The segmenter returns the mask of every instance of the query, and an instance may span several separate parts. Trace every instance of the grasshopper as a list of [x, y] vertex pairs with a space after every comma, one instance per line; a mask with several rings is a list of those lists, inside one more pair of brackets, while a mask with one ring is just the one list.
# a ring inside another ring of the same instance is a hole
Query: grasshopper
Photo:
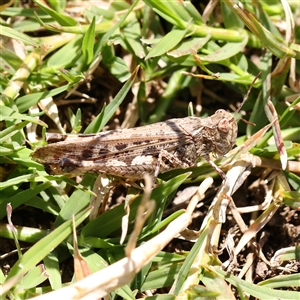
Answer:
[[[179, 168], [186, 168], [194, 166], [200, 157], [204, 158], [225, 181], [226, 177], [223, 172], [210, 158], [211, 153], [218, 157], [222, 157], [231, 150], [236, 141], [238, 126], [234, 115], [220, 108], [211, 116], [206, 118], [188, 117], [177, 119], [171, 119], [166, 121], [144, 126], [128, 129], [120, 129], [94, 134], [81, 134], [74, 136], [69, 135], [53, 134], [48, 135], [48, 145], [36, 149], [32, 155], [34, 160], [44, 165], [46, 170], [50, 174], [67, 174], [78, 175], [90, 172], [102, 173], [126, 178], [133, 181], [144, 178], [144, 174], [151, 174], [156, 179], [159, 173]], [[259, 77], [260, 72], [254, 79], [239, 108], [237, 113], [247, 99], [255, 80]]]
[[94, 134], [81, 134], [73, 136], [54, 134], [48, 135], [48, 145], [36, 149], [33, 154], [33, 159], [45, 166], [46, 171], [50, 174], [68, 174], [77, 175], [89, 172], [103, 173], [127, 178], [131, 180], [142, 179], [146, 173], [157, 177], [159, 173], [178, 168], [187, 168], [195, 165], [199, 158], [203, 157], [220, 175], [224, 179], [225, 175], [210, 158], [210, 152], [219, 158], [223, 156], [234, 146], [237, 135], [237, 123], [233, 114], [219, 108], [212, 116], [206, 118], [190, 117], [169, 120], [153, 124], [129, 129], [120, 129]]

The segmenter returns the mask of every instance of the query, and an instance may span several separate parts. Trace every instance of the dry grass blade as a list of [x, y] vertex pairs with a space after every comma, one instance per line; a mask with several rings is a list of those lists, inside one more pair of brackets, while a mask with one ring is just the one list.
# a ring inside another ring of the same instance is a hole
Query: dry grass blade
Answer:
[[245, 142], [240, 146], [232, 150], [228, 153], [228, 158], [229, 159], [225, 160], [224, 165], [226, 165], [237, 160], [240, 156], [246, 153], [257, 144], [264, 135], [269, 129], [275, 121], [274, 119], [272, 123], [267, 125], [254, 134]]
[[282, 169], [285, 170], [287, 165], [287, 153], [284, 146], [279, 124], [278, 120], [278, 116], [274, 106], [272, 102], [269, 99], [265, 108], [266, 114], [269, 120], [273, 125], [273, 130], [275, 141], [276, 146], [280, 155], [281, 165], [282, 163]]
[[77, 281], [78, 281], [90, 275], [91, 273], [91, 271], [88, 265], [81, 254], [78, 247], [78, 244], [76, 232], [76, 228], [74, 216], [73, 217], [73, 224], [72, 222], [73, 230], [73, 239], [74, 259], [74, 273], [76, 280]]
[[145, 185], [144, 192], [141, 203], [138, 208], [137, 215], [137, 217], [135, 221], [134, 228], [131, 234], [127, 244], [125, 248], [125, 253], [127, 257], [129, 257], [131, 253], [136, 246], [138, 237], [142, 229], [145, 222], [154, 210], [155, 206], [155, 201], [151, 200], [150, 199], [151, 196], [152, 178], [150, 175], [146, 174], [144, 177], [145, 181]]

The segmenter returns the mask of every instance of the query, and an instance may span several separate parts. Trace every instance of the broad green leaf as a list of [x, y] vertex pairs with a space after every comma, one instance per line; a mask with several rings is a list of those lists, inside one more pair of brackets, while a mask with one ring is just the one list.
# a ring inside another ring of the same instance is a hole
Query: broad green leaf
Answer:
[[[186, 24], [180, 14], [178, 16], [178, 13], [174, 7], [174, 3], [176, 6], [176, 3], [169, 1], [168, 1], [167, 1], [145, 0], [144, 2], [150, 7], [158, 14], [167, 21], [174, 25], [176, 25], [182, 28], [184, 28]], [[184, 16], [186, 20], [190, 20], [190, 17], [188, 13], [183, 9], [181, 9], [181, 13], [185, 15]]]
[[102, 62], [110, 72], [110, 73], [116, 77], [119, 81], [124, 82], [129, 79], [131, 75], [130, 73], [127, 65], [122, 58], [119, 57], [115, 54], [113, 46], [105, 46], [102, 51], [102, 55], [103, 57]]
[[6, 141], [12, 137], [13, 135], [17, 133], [29, 123], [29, 121], [25, 121], [18, 123], [11, 126], [10, 126], [2, 131], [0, 133], [0, 143], [2, 143]]
[[[36, 186], [34, 189], [29, 189], [22, 191], [21, 191], [10, 197], [1, 199], [0, 202], [0, 218], [2, 219], [6, 214], [6, 205], [10, 202], [13, 208], [14, 209], [25, 203], [31, 199], [42, 191], [48, 188], [51, 184], [50, 182], [46, 182]], [[20, 178], [18, 181], [18, 177], [17, 177], [6, 181], [6, 184], [8, 181], [13, 182], [19, 181], [17, 182], [20, 183]], [[23, 175], [24, 176], [20, 176], [24, 179], [21, 181], [26, 181], [29, 177], [30, 176], [32, 177], [32, 175]]]
[[8, 187], [19, 184], [24, 182], [28, 182], [31, 179], [35, 178], [37, 176], [34, 174], [25, 174], [27, 175], [23, 175], [16, 177], [12, 178], [4, 182], [0, 182], [0, 191]]
[[195, 37], [191, 38], [188, 40], [181, 42], [178, 46], [174, 47], [171, 51], [168, 51], [168, 55], [175, 57], [180, 57], [185, 55], [189, 55], [193, 54], [193, 50], [196, 51], [199, 49], [200, 49], [210, 40], [211, 36], [209, 35], [207, 35], [207, 36], [203, 38]]
[[248, 38], [245, 34], [243, 42], [242, 40], [242, 42], [233, 43], [229, 42], [224, 45], [224, 46], [212, 53], [206, 56], [201, 56], [201, 60], [203, 61], [210, 62], [219, 62], [230, 58], [239, 53], [243, 50], [247, 43], [248, 39]]
[[97, 23], [104, 19], [105, 20], [113, 20], [115, 13], [113, 10], [109, 10], [103, 9], [97, 6], [93, 5], [92, 4], [88, 10], [85, 10], [85, 14], [89, 21], [91, 22], [94, 17], [96, 17], [96, 23]]
[[42, 126], [46, 126], [46, 124], [40, 120], [37, 119], [37, 118], [23, 114], [21, 114], [15, 111], [9, 107], [5, 106], [0, 106], [0, 113], [1, 111], [0, 117], [0, 121], [9, 120], [19, 120], [19, 121], [23, 120], [31, 122]]
[[170, 50], [172, 49], [182, 41], [186, 34], [186, 30], [174, 29], [173, 29], [162, 38], [147, 55], [144, 60], [146, 60], [150, 58], [164, 55]]
[[139, 62], [139, 59], [143, 59], [145, 56], [145, 48], [141, 42], [141, 30], [140, 23], [136, 20], [130, 27], [126, 27], [121, 31], [119, 33], [119, 39], [117, 36], [117, 42], [119, 42], [121, 46], [125, 49], [130, 53], [134, 53], [134, 54]]
[[[30, 227], [22, 226], [17, 226], [15, 229], [17, 236], [18, 241], [21, 242], [31, 243], [32, 244], [37, 242], [49, 234], [49, 230], [38, 229]], [[4, 224], [0, 223], [0, 236], [3, 238], [14, 240], [14, 236], [13, 232], [10, 227], [6, 224]]]
[[[57, 205], [50, 200], [49, 198], [45, 199], [42, 197], [34, 196], [26, 202], [26, 205], [39, 209], [55, 216], [57, 216], [58, 215], [60, 210], [58, 205]], [[48, 190], [51, 189], [51, 185], [48, 189]], [[53, 189], [55, 189], [54, 186]], [[45, 190], [44, 191], [45, 193]]]
[[[0, 156], [4, 156], [4, 157], [13, 153], [14, 151], [13, 147], [10, 147], [12, 146], [7, 144], [5, 145], [1, 145], [0, 148]], [[5, 147], [6, 146], [8, 147]]]
[[35, 9], [30, 8], [18, 7], [8, 7], [5, 11], [1, 12], [1, 15], [5, 16], [14, 17], [19, 16], [31, 18], [35, 18], [35, 13], [38, 14], [39, 17], [43, 19], [49, 20], [52, 19], [46, 12], [41, 9], [37, 7], [33, 8]]
[[[172, 285], [182, 265], [182, 263], [172, 263], [171, 260], [169, 264], [165, 266], [159, 267], [155, 270], [151, 271], [147, 276], [144, 283], [141, 288], [141, 291], [145, 291], [148, 290], [161, 288], [166, 287], [168, 287]], [[168, 276], [165, 275], [168, 274]]]
[[38, 47], [39, 45], [38, 43], [25, 34], [19, 32], [11, 28], [1, 25], [0, 24], [0, 29], [1, 35], [7, 36], [7, 37], [18, 40], [26, 44]]
[[67, 68], [70, 66], [74, 66], [75, 63], [78, 63], [79, 58], [83, 55], [81, 50], [82, 46], [83, 38], [80, 34], [74, 39], [72, 40], [54, 53], [47, 61], [46, 64], [47, 64], [47, 68], [43, 68], [42, 67], [41, 72], [46, 73], [46, 72], [55, 71], [59, 68]]
[[236, 28], [236, 29], [240, 28], [244, 28], [244, 23], [234, 14], [232, 14], [232, 12], [227, 5], [225, 5], [224, 1], [222, 1], [220, 2], [221, 6], [221, 9], [224, 22], [226, 28]]
[[63, 12], [65, 8], [67, 3], [66, 4], [66, 0], [49, 0], [49, 3], [53, 9], [57, 12], [61, 13]]
[[[4, 48], [2, 48], [1, 51], [1, 57], [2, 61], [1, 62], [0, 69], [3, 69], [3, 72], [5, 69], [6, 77], [8, 72], [10, 75], [14, 75], [16, 71], [20, 68], [20, 66], [22, 63], [22, 61], [19, 56], [15, 55], [17, 54], [8, 49]], [[0, 74], [3, 75], [5, 74]]]
[[[269, 279], [262, 281], [258, 283], [258, 286], [264, 286], [270, 288], [277, 288], [294, 287], [298, 287], [300, 286], [299, 273], [294, 273], [296, 274], [279, 275]], [[299, 252], [300, 252], [299, 246], [298, 245], [297, 249], [293, 248], [292, 251], [294, 251], [293, 260], [297, 260], [300, 254]], [[287, 298], [290, 299], [297, 299], [295, 298]], [[298, 251], [298, 255], [296, 255], [297, 253]], [[297, 293], [295, 296], [297, 297]]]
[[49, 280], [51, 287], [54, 290], [56, 290], [62, 287], [62, 280], [60, 272], [59, 260], [58, 258], [57, 251], [53, 250], [55, 251], [51, 251], [48, 255], [47, 254], [43, 260], [45, 267], [49, 276], [48, 280]]
[[188, 1], [182, 3], [184, 7], [183, 9], [185, 9], [188, 13], [190, 17], [191, 18], [186, 19], [188, 22], [192, 17], [193, 22], [198, 25], [202, 25], [205, 24], [205, 23], [198, 9], [194, 6], [192, 2]]
[[92, 61], [94, 54], [94, 49], [95, 31], [95, 19], [94, 17], [89, 27], [84, 36], [82, 43], [82, 50], [85, 62], [86, 66], [87, 65]]
[[30, 270], [28, 272], [24, 277], [22, 283], [22, 287], [25, 291], [26, 290], [33, 288], [37, 286], [43, 282], [48, 279], [47, 273], [43, 265], [41, 264], [35, 267], [34, 267]]
[[56, 21], [61, 25], [64, 26], [75, 26], [77, 23], [77, 21], [71, 17], [66, 15], [64, 15], [53, 10], [41, 1], [39, 0], [34, 0], [35, 3], [43, 10], [47, 13]]
[[34, 93], [23, 96], [16, 99], [16, 104], [18, 108], [20, 113], [22, 113], [26, 111], [37, 103], [42, 99], [55, 96], [65, 91], [69, 88], [70, 84], [67, 84], [60, 87], [53, 89], [49, 91]]

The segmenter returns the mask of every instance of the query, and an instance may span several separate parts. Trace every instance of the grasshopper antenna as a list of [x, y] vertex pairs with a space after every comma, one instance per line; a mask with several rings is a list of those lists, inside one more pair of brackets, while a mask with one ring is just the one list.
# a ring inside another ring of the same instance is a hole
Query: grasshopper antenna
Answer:
[[234, 114], [238, 113], [241, 109], [244, 104], [248, 98], [249, 95], [255, 82], [259, 76], [260, 76], [262, 72], [260, 71], [255, 77], [252, 82], [247, 92], [243, 98], [243, 100], [239, 107], [238, 108], [235, 112]]
[[[257, 79], [261, 74], [262, 72], [260, 71], [255, 77], [252, 82], [247, 92], [243, 98], [243, 100], [239, 107], [238, 108], [235, 112], [234, 115], [235, 115], [239, 112], [246, 101], [247, 100], [250, 93], [254, 84]], [[247, 124], [254, 126], [257, 125], [253, 123], [246, 120], [242, 118], [239, 119], [241, 120]]]

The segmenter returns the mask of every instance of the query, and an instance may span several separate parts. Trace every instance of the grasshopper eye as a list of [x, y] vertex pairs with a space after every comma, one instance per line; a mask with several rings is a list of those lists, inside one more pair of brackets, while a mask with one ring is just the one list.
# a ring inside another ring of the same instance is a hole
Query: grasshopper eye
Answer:
[[230, 124], [228, 120], [226, 119], [222, 119], [218, 124], [218, 129], [223, 132], [225, 133], [229, 132], [230, 126]]

